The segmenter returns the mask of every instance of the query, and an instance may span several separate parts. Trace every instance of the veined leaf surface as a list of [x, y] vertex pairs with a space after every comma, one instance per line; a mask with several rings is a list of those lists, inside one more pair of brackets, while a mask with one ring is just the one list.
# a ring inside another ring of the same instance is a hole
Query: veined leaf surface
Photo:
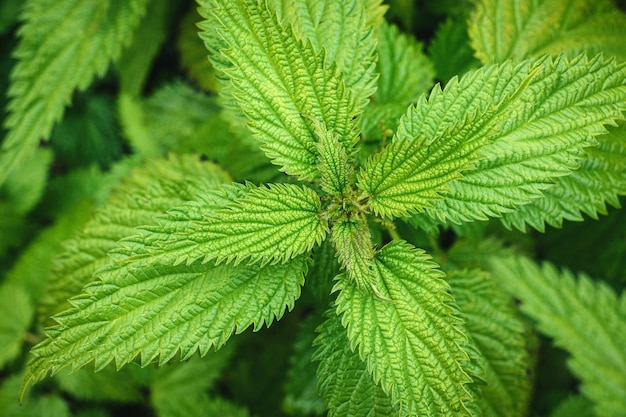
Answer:
[[462, 365], [469, 358], [461, 346], [467, 342], [461, 328], [462, 324], [442, 272], [436, 269], [436, 265], [428, 255], [404, 242], [394, 241], [381, 249], [377, 254], [374, 273], [375, 283], [383, 299], [369, 291], [363, 290], [345, 276], [340, 276], [335, 287], [339, 292], [337, 299], [337, 312], [342, 315], [342, 323], [346, 328], [352, 349], [356, 350], [374, 379], [400, 408], [404, 416], [433, 415], [452, 416], [469, 415], [464, 403], [472, 401], [466, 385], [472, 382]]
[[167, 362], [180, 352], [182, 360], [199, 351], [203, 356], [212, 347], [220, 348], [233, 333], [239, 333], [251, 326], [258, 331], [264, 324], [269, 325], [293, 307], [303, 285], [308, 261], [303, 255], [287, 263], [262, 267], [203, 264], [199, 262], [189, 265], [170, 266], [139, 261], [113, 264], [98, 272], [99, 280], [86, 287], [83, 294], [71, 300], [73, 307], [55, 317], [59, 324], [47, 330], [48, 338], [33, 348], [25, 383], [35, 382], [66, 367], [77, 369], [91, 362], [99, 369], [114, 361], [119, 368], [139, 356], [142, 366], [158, 359], [161, 364]]
[[[448, 185], [449, 190], [442, 199], [432, 200], [424, 211], [437, 220], [457, 222], [484, 219], [510, 212], [543, 196], [542, 191], [551, 188], [558, 177], [566, 176], [580, 167], [587, 155], [585, 148], [596, 144], [594, 137], [606, 133], [605, 124], [612, 124], [623, 119], [623, 111], [626, 107], [626, 67], [597, 57], [591, 60], [581, 56], [573, 60], [545, 58], [535, 61], [525, 61], [514, 68], [532, 73], [525, 88], [513, 97], [505, 98], [497, 94], [507, 90], [498, 87], [493, 90], [484, 87], [481, 91], [495, 98], [504, 100], [495, 116], [490, 117], [490, 127], [479, 129], [479, 135], [488, 136], [492, 139], [480, 149], [471, 170], [462, 171], [462, 177]], [[422, 130], [428, 129], [431, 123], [420, 123]], [[451, 101], [450, 109], [459, 106], [458, 101]], [[452, 114], [445, 112], [439, 116], [444, 120]], [[481, 124], [478, 119], [471, 124]], [[505, 72], [506, 64], [499, 71]]]
[[187, 212], [191, 210], [189, 206], [173, 210], [170, 215], [163, 218], [159, 226], [150, 228], [150, 231], [165, 231], [173, 234], [165, 239], [153, 241], [146, 249], [146, 255], [139, 254], [138, 256], [167, 264], [191, 263], [196, 260], [239, 263], [243, 261], [256, 262], [284, 262], [300, 254], [311, 250], [314, 245], [321, 243], [327, 232], [327, 223], [321, 216], [321, 202], [316, 193], [310, 188], [289, 184], [275, 184], [267, 186], [255, 187], [251, 185], [238, 191], [240, 197], [226, 194], [222, 196], [226, 202], [220, 208], [215, 191], [211, 193], [214, 207], [207, 207], [197, 203], [193, 211], [195, 217], [188, 217]]
[[371, 234], [365, 218], [360, 218], [354, 216], [351, 218], [340, 219], [333, 224], [331, 236], [338, 258], [341, 264], [345, 269], [348, 277], [356, 282], [361, 290], [366, 290], [372, 287], [374, 281], [372, 275], [374, 272], [374, 258], [375, 252], [373, 247]]
[[111, 0], [93, 1], [71, 0], [32, 0], [27, 3], [23, 15], [24, 25], [20, 28], [21, 41], [15, 53], [18, 62], [11, 73], [11, 84], [8, 94], [11, 100], [7, 107], [8, 116], [5, 122], [8, 133], [3, 142], [0, 157], [0, 185], [8, 174], [30, 154], [34, 151], [42, 138], [48, 138], [54, 123], [60, 119], [75, 90], [86, 88], [96, 76], [103, 76], [110, 63], [119, 57], [123, 47], [131, 40], [133, 32], [145, 11], [147, 0], [115, 1]]
[[[287, 173], [309, 181], [318, 177], [316, 166], [317, 155], [313, 128], [307, 116], [317, 119], [336, 135], [349, 151], [358, 140], [353, 119], [356, 114], [356, 106], [335, 65], [328, 63], [324, 53], [315, 51], [311, 43], [298, 40], [291, 27], [282, 25], [275, 14], [262, 2], [251, 0], [236, 2], [206, 0], [200, 3], [205, 7], [201, 11], [205, 17], [212, 15], [201, 34], [212, 53], [214, 66], [232, 81], [232, 94], [237, 104], [248, 118], [250, 127], [268, 156]], [[211, 45], [219, 41], [212, 32], [218, 30], [224, 45]]]
[[375, 213], [388, 217], [395, 217], [421, 211], [448, 189], [448, 184], [461, 176], [462, 171], [470, 168], [478, 158], [477, 151], [497, 134], [495, 126], [506, 119], [506, 114], [520, 106], [519, 97], [532, 79], [537, 70], [530, 64], [514, 66], [509, 64], [485, 67], [458, 80], [452, 80], [443, 91], [436, 85], [429, 97], [422, 96], [415, 106], [411, 106], [405, 114], [390, 144], [380, 152], [372, 156], [366, 163], [358, 178], [359, 186], [370, 195], [370, 204]]
[[375, 60], [374, 51], [376, 44], [376, 40], [373, 34], [373, 26], [381, 23], [369, 20], [384, 13], [385, 8], [380, 1], [346, 0], [341, 1], [331, 0], [307, 0], [295, 2], [291, 0], [271, 0], [267, 3], [277, 12], [281, 21], [292, 25], [294, 32], [301, 40], [310, 41], [317, 51], [324, 49], [327, 61], [336, 63], [345, 80], [346, 86], [352, 90], [360, 109], [368, 103], [368, 98], [375, 92]]
[[477, 57], [484, 63], [496, 63], [503, 62], [507, 59], [521, 60], [530, 57], [538, 57], [548, 54], [558, 55], [565, 53], [570, 59], [585, 51], [590, 57], [603, 52], [605, 57], [616, 56], [619, 61], [626, 61], [626, 14], [617, 9], [613, 1], [606, 0], [482, 0], [477, 2], [476, 8], [470, 20], [469, 32]]

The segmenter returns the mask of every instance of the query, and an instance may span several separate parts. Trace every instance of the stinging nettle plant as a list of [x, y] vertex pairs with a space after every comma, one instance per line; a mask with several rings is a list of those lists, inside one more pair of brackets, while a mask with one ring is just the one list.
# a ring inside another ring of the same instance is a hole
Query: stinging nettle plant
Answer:
[[[624, 49], [626, 18], [610, 1], [476, 1], [463, 34], [448, 22], [431, 45], [434, 67], [421, 45], [385, 20], [386, 6], [377, 0], [199, 0], [200, 33], [213, 67], [225, 133], [209, 132], [234, 143], [223, 167], [181, 152], [150, 160], [134, 170], [56, 260], [56, 272], [40, 309], [55, 322], [45, 330], [46, 338], [32, 348], [21, 390], [65, 369], [75, 371], [93, 362], [96, 371], [136, 362], [144, 366], [211, 355], [248, 328], [258, 331], [292, 311], [303, 294], [311, 314], [303, 321], [295, 350], [305, 364], [295, 363], [287, 381], [311, 378], [323, 400], [324, 410], [304, 409], [334, 416], [528, 416], [536, 355], [533, 326], [571, 354], [570, 369], [582, 382], [580, 390], [599, 416], [626, 416], [626, 299], [603, 283], [537, 262], [486, 234], [495, 223], [523, 232], [606, 213], [606, 203], [618, 207], [626, 189], [626, 70]], [[99, 31], [101, 45], [114, 45], [89, 68], [79, 68], [49, 113], [31, 104], [39, 99], [25, 95], [29, 61], [25, 58], [14, 68], [2, 165], [4, 182], [60, 116], [72, 90], [85, 87], [122, 53], [123, 25], [139, 23], [147, 1], [110, 1], [110, 32]], [[455, 66], [440, 56], [458, 35], [476, 54]], [[234, 161], [257, 164], [257, 146], [278, 170], [260, 175]], [[435, 68], [444, 61], [460, 74], [433, 86]], [[138, 98], [129, 94], [118, 101], [121, 108], [137, 112]], [[444, 229], [459, 236], [450, 249], [439, 243]], [[22, 42], [36, 38], [34, 27], [25, 25]], [[131, 115], [126, 130], [138, 132]]]

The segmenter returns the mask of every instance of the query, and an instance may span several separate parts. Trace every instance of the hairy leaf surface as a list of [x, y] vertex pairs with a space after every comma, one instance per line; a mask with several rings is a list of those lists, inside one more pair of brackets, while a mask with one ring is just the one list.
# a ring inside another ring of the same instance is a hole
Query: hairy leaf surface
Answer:
[[521, 310], [537, 321], [539, 330], [554, 339], [555, 344], [565, 349], [572, 355], [568, 362], [572, 372], [582, 380], [581, 392], [595, 403], [595, 411], [598, 416], [617, 417], [626, 414], [626, 366], [626, 298], [623, 294], [618, 297], [613, 290], [605, 284], [593, 281], [585, 275], [576, 276], [567, 270], [559, 271], [553, 265], [546, 263], [540, 266], [525, 258], [510, 258], [495, 258], [491, 262], [494, 275], [503, 282], [508, 291], [521, 300]]
[[373, 380], [366, 368], [366, 364], [361, 360], [358, 353], [351, 350], [349, 341], [344, 328], [339, 317], [331, 312], [328, 318], [318, 330], [320, 334], [314, 343], [317, 347], [313, 359], [319, 362], [317, 373], [319, 381], [319, 389], [331, 417], [369, 417], [399, 415], [399, 409], [393, 405], [391, 399]]
[[186, 207], [178, 209], [162, 219], [160, 226], [150, 228], [151, 231], [176, 231], [176, 233], [154, 242], [147, 252], [148, 257], [159, 262], [174, 265], [182, 263], [190, 264], [196, 260], [239, 263], [243, 261], [268, 263], [285, 262], [300, 254], [311, 250], [314, 245], [321, 243], [327, 232], [327, 225], [320, 215], [321, 203], [316, 193], [311, 188], [288, 184], [276, 184], [267, 186], [255, 187], [250, 185], [241, 191], [242, 196], [233, 198], [221, 207], [217, 204], [208, 208], [196, 204], [196, 218], [191, 218], [185, 223]]
[[346, 327], [352, 350], [356, 350], [374, 379], [401, 409], [403, 414], [413, 416], [434, 414], [450, 416], [464, 415], [468, 413], [464, 403], [472, 401], [466, 385], [472, 381], [462, 366], [469, 358], [461, 346], [467, 342], [461, 328], [461, 320], [442, 274], [428, 255], [404, 242], [394, 241], [377, 252], [374, 279], [383, 299], [369, 291], [364, 291], [345, 276], [339, 276], [335, 289], [340, 291], [337, 298], [337, 312], [342, 315], [342, 324]]
[[388, 217], [399, 216], [422, 210], [448, 190], [448, 183], [460, 177], [463, 170], [469, 169], [478, 156], [476, 151], [499, 133], [495, 128], [498, 122], [502, 123], [507, 118], [506, 113], [520, 106], [519, 97], [532, 79], [536, 71], [529, 63], [519, 66], [506, 65], [485, 67], [464, 77], [460, 81], [452, 80], [443, 91], [436, 85], [428, 98], [422, 97], [415, 106], [411, 106], [405, 114], [390, 144], [368, 160], [359, 176], [359, 186], [370, 195], [370, 203], [375, 213]]
[[477, 7], [470, 20], [469, 32], [477, 57], [484, 63], [498, 63], [510, 59], [518, 60], [550, 54], [556, 55], [566, 53], [571, 59], [584, 51], [590, 56], [603, 52], [605, 57], [616, 56], [621, 62], [626, 61], [626, 52], [623, 46], [626, 42], [626, 15], [615, 7], [614, 2], [609, 0], [503, 0], [482, 0], [477, 3]]
[[48, 137], [53, 126], [62, 116], [65, 108], [69, 103], [73, 92], [77, 89], [83, 90], [98, 76], [103, 76], [109, 64], [120, 56], [123, 46], [128, 43], [146, 8], [147, 0], [112, 1], [106, 0], [96, 2], [76, 0], [36, 0], [28, 2], [22, 16], [24, 23], [20, 30], [21, 41], [15, 53], [18, 62], [11, 73], [11, 84], [8, 94], [11, 100], [7, 107], [8, 115], [4, 123], [9, 132], [4, 140], [0, 157], [0, 185], [8, 174], [35, 150], [40, 140]]
[[432, 217], [441, 221], [449, 220], [457, 222], [481, 219], [510, 212], [543, 196], [543, 191], [552, 187], [557, 178], [568, 175], [580, 167], [587, 155], [585, 148], [596, 144], [594, 137], [606, 133], [605, 124], [612, 124], [623, 119], [623, 111], [626, 107], [626, 67], [598, 57], [590, 60], [581, 56], [573, 60], [544, 58], [536, 62], [526, 61], [520, 65], [535, 73], [529, 84], [516, 98], [509, 108], [491, 130], [494, 139], [480, 150], [480, 159], [474, 163], [471, 170], [463, 172], [463, 177], [449, 185], [450, 192], [443, 199], [434, 201], [425, 211]]
[[212, 347], [220, 348], [233, 333], [239, 333], [251, 326], [256, 330], [280, 318], [288, 308], [292, 310], [295, 300], [299, 297], [307, 267], [307, 260], [301, 256], [287, 263], [262, 267], [200, 264], [170, 266], [139, 261], [113, 264], [99, 271], [100, 280], [86, 287], [83, 294], [72, 299], [72, 308], [56, 316], [57, 325], [47, 330], [48, 338], [33, 348], [25, 383], [38, 381], [50, 372], [54, 374], [64, 368], [77, 369], [91, 362], [99, 369], [114, 361], [118, 368], [139, 357], [142, 365], [158, 360], [162, 365], [179, 353], [183, 360], [198, 351], [203, 355]]
[[374, 270], [374, 256], [375, 254], [370, 230], [365, 219], [354, 216], [351, 218], [340, 219], [333, 224], [331, 237], [340, 263], [345, 268], [347, 276], [356, 283], [361, 290], [366, 290], [372, 287], [374, 281], [372, 277]]
[[271, 0], [267, 3], [276, 11], [281, 21], [292, 25], [294, 32], [301, 40], [310, 41], [317, 52], [324, 49], [327, 61], [336, 63], [342, 74], [347, 87], [351, 89], [360, 109], [368, 103], [368, 99], [375, 91], [374, 51], [376, 44], [372, 26], [381, 23], [369, 21], [384, 13], [385, 7], [378, 1], [348, 0], [344, 1], [328, 0], [307, 0], [295, 2], [291, 0]]
[[350, 160], [345, 148], [341, 144], [336, 136], [317, 121], [314, 121], [316, 134], [319, 141], [317, 145], [319, 157], [318, 167], [320, 176], [320, 186], [322, 190], [332, 195], [343, 197], [347, 192], [348, 187], [354, 183], [354, 170], [353, 161]]
[[[304, 42], [297, 39], [291, 27], [282, 25], [275, 14], [262, 3], [254, 0], [233, 3], [220, 0], [211, 1], [205, 0], [200, 14], [209, 19], [203, 26], [201, 35], [211, 52], [214, 66], [232, 81], [232, 94], [237, 104], [248, 118], [250, 127], [268, 156], [287, 173], [308, 180], [317, 179], [315, 135], [310, 121], [304, 115], [315, 118], [323, 123], [328, 130], [332, 130], [348, 150], [352, 148], [358, 139], [353, 118], [356, 114], [355, 103], [340, 77], [335, 65], [328, 63], [324, 51], [316, 52], [310, 41]], [[221, 41], [213, 34], [215, 30], [221, 35]]]

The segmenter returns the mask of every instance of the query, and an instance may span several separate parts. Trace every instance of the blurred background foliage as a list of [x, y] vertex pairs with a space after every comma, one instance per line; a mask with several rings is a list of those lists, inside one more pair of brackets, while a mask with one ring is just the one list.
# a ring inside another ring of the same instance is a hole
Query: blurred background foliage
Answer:
[[[177, 365], [142, 368], [130, 365], [118, 372], [112, 367], [96, 374], [87, 368], [72, 374], [62, 373], [30, 390], [21, 406], [17, 400], [28, 349], [42, 337], [42, 325], [47, 319], [38, 312], [54, 267], [54, 259], [63, 249], [62, 243], [83, 227], [127, 174], [144, 160], [160, 158], [170, 153], [193, 153], [224, 166], [233, 179], [264, 182], [276, 179], [277, 174], [251, 140], [238, 135], [220, 116], [215, 74], [206, 57], [206, 50], [197, 35], [198, 16], [194, 1], [153, 0], [135, 38], [118, 63], [83, 92], [75, 93], [62, 121], [55, 125], [49, 143], [42, 143], [33, 157], [15, 171], [0, 190], [0, 416], [98, 417], [127, 416], [189, 417], [198, 416], [311, 416], [323, 414], [322, 402], [315, 390], [314, 368], [310, 361], [310, 330], [319, 324], [319, 318], [311, 314], [313, 300], [328, 293], [323, 283], [308, 285], [294, 312], [258, 334], [248, 331], [217, 352]], [[435, 244], [416, 233], [413, 239], [423, 247], [449, 248], [459, 239], [478, 239], [488, 233], [563, 267], [604, 279], [616, 289], [623, 289], [626, 283], [626, 211], [611, 208], [605, 216], [585, 222], [567, 222], [562, 228], [524, 234], [504, 229], [498, 221], [441, 231]], [[414, 1], [410, 0], [389, 0], [388, 20], [423, 42], [435, 68], [436, 78], [441, 83], [480, 65], [469, 46], [465, 22], [472, 7], [471, 0]], [[567, 354], [540, 338], [532, 416], [591, 416], [589, 403], [577, 395], [577, 382], [565, 365]], [[0, 5], [0, 106], [5, 110], [9, 75], [15, 63], [12, 53], [18, 43], [19, 17], [24, 0], [1, 0]]]

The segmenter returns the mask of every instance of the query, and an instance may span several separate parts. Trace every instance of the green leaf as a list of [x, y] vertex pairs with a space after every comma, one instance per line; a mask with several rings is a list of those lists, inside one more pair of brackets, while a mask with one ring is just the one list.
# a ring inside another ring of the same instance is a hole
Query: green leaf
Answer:
[[[318, 177], [316, 164], [317, 156], [314, 131], [310, 121], [304, 115], [317, 119], [338, 137], [347, 150], [351, 149], [358, 139], [354, 118], [357, 114], [355, 105], [334, 64], [326, 65], [327, 59], [324, 52], [316, 53], [311, 43], [304, 43], [298, 40], [290, 27], [283, 27], [276, 15], [260, 2], [251, 0], [234, 4], [220, 0], [203, 0], [201, 4], [201, 14], [209, 20], [201, 24], [201, 35], [209, 49], [214, 66], [232, 81], [232, 94], [237, 104], [249, 120], [249, 126], [268, 157], [286, 173], [300, 177], [305, 180], [312, 180]], [[216, 30], [223, 39], [221, 43], [216, 38]]]
[[461, 172], [470, 168], [478, 158], [477, 150], [501, 133], [493, 126], [509, 120], [508, 112], [519, 106], [519, 99], [537, 70], [529, 63], [515, 67], [510, 64], [486, 67], [465, 76], [459, 81], [455, 79], [448, 83], [443, 91], [436, 85], [428, 98], [422, 97], [415, 106], [411, 106], [403, 117], [391, 143], [385, 149], [369, 158], [359, 176], [359, 187], [370, 195], [370, 204], [375, 213], [387, 217], [394, 217], [422, 211], [447, 191], [450, 182], [461, 177]]
[[366, 219], [355, 216], [339, 219], [333, 224], [331, 238], [341, 264], [346, 271], [348, 278], [355, 282], [360, 290], [373, 289], [376, 293], [377, 289], [373, 287], [374, 259], [375, 254], [370, 231]]
[[155, 379], [150, 386], [150, 401], [158, 416], [162, 417], [169, 416], [202, 416], [207, 415], [207, 405], [210, 401], [208, 393], [222, 370], [228, 363], [232, 354], [233, 350], [226, 347], [217, 352], [211, 352], [206, 356], [202, 358], [195, 356], [185, 363], [172, 363], [157, 369], [155, 373]]
[[498, 63], [510, 59], [520, 60], [530, 57], [538, 57], [548, 54], [558, 55], [564, 53], [571, 59], [585, 51], [590, 56], [603, 52], [605, 57], [616, 56], [619, 61], [626, 61], [626, 53], [623, 46], [626, 42], [626, 15], [615, 7], [614, 2], [609, 0], [547, 0], [539, 2], [532, 0], [507, 0], [503, 1], [489, 0], [482, 0], [477, 3], [475, 10], [470, 19], [469, 32], [476, 55], [483, 63]]
[[589, 60], [582, 56], [570, 61], [563, 58], [544, 58], [536, 62], [526, 61], [515, 68], [535, 73], [527, 87], [516, 96], [506, 100], [507, 106], [501, 106], [497, 123], [487, 132], [493, 134], [493, 140], [480, 150], [480, 159], [473, 164], [472, 170], [463, 172], [463, 177], [449, 185], [449, 193], [443, 199], [434, 201], [425, 211], [432, 217], [440, 221], [461, 222], [503, 215], [544, 196], [543, 191], [553, 186], [557, 178], [568, 175], [580, 167], [587, 155], [585, 148], [596, 144], [595, 137], [606, 133], [605, 124], [612, 124], [623, 119], [623, 111], [626, 107], [626, 67], [611, 61], [604, 61], [599, 57]]
[[23, 249], [10, 270], [6, 273], [5, 282], [19, 285], [27, 291], [30, 298], [33, 302], [38, 303], [47, 296], [49, 280], [53, 274], [54, 264], [53, 259], [64, 250], [61, 242], [71, 237], [83, 227], [90, 217], [92, 206], [89, 202], [81, 202], [58, 216], [53, 224], [41, 231], [28, 247]]
[[315, 244], [321, 243], [327, 232], [327, 223], [321, 216], [321, 201], [311, 188], [288, 184], [273, 184], [259, 187], [248, 186], [241, 197], [234, 198], [221, 208], [207, 210], [200, 206], [199, 219], [189, 219], [188, 223], [181, 226], [181, 219], [185, 223], [185, 208], [161, 219], [161, 225], [150, 230], [162, 230], [171, 226], [178, 231], [164, 240], [155, 242], [147, 251], [147, 257], [168, 264], [191, 263], [200, 258], [203, 263], [214, 259], [218, 263], [224, 262], [238, 264], [243, 261], [267, 263], [284, 262], [301, 254], [310, 251]]
[[207, 58], [207, 51], [202, 41], [198, 36], [198, 30], [197, 23], [201, 18], [195, 7], [191, 7], [184, 16], [179, 25], [179, 32], [177, 40], [177, 48], [179, 53], [181, 64], [187, 75], [195, 84], [205, 91], [216, 91], [217, 87], [217, 82], [215, 70]]
[[130, 44], [123, 52], [116, 66], [119, 73], [121, 90], [125, 93], [135, 96], [140, 94], [146, 82], [154, 60], [167, 37], [171, 17], [176, 15], [176, 6], [166, 0], [154, 0], [147, 3], [145, 14], [135, 32]]
[[3, 283], [0, 287], [0, 347], [0, 369], [20, 355], [26, 334], [31, 324], [34, 314], [34, 307], [28, 293], [20, 286], [15, 284]]
[[317, 146], [319, 157], [318, 166], [320, 177], [320, 186], [322, 190], [332, 195], [340, 197], [345, 196], [348, 191], [348, 187], [352, 185], [354, 181], [354, 167], [352, 162], [349, 158], [345, 148], [341, 144], [336, 136], [325, 128], [319, 121], [313, 120], [318, 140]]
[[400, 103], [407, 105], [415, 101], [433, 85], [434, 77], [433, 63], [423, 54], [423, 45], [411, 37], [400, 32], [396, 26], [384, 23], [378, 29], [377, 34], [378, 42], [376, 50], [378, 57], [376, 68], [379, 74], [377, 82], [377, 89], [373, 99], [375, 104]]
[[17, 23], [18, 15], [23, 6], [23, 0], [4, 0], [0, 5], [0, 35], [2, 35], [10, 29], [13, 25]]
[[101, 94], [86, 93], [74, 96], [74, 107], [70, 108], [61, 122], [55, 125], [50, 135], [50, 142], [55, 155], [55, 163], [65, 166], [68, 170], [77, 167], [85, 167], [96, 163], [105, 170], [123, 155], [125, 145], [119, 135], [115, 110], [115, 102], [111, 97]]
[[371, 20], [378, 20], [384, 13], [385, 7], [378, 1], [347, 0], [343, 1], [327, 0], [307, 0], [295, 2], [291, 0], [271, 0], [267, 3], [276, 11], [283, 24], [289, 24], [298, 38], [304, 41], [310, 41], [316, 51], [324, 49], [328, 62], [335, 62], [342, 74], [347, 87], [351, 90], [360, 110], [367, 105], [369, 97], [375, 92], [375, 59], [374, 52], [376, 44], [372, 26], [380, 24]]
[[404, 242], [394, 241], [378, 251], [376, 258], [375, 283], [384, 299], [361, 289], [351, 280], [344, 276], [338, 278], [335, 289], [340, 291], [337, 297], [337, 312], [342, 315], [342, 324], [346, 327], [352, 350], [357, 350], [372, 377], [394, 401], [398, 403], [403, 414], [412, 416], [433, 414], [451, 416], [468, 415], [465, 403], [472, 400], [466, 385], [473, 381], [464, 370], [468, 357], [462, 346], [468, 342], [461, 329], [462, 323], [447, 284], [442, 278], [443, 274], [428, 255]]
[[338, 316], [331, 313], [323, 325], [318, 328], [319, 336], [314, 342], [317, 347], [313, 359], [319, 362], [317, 373], [319, 381], [319, 390], [329, 411], [329, 416], [334, 417], [385, 416], [400, 415], [398, 407], [394, 406], [390, 397], [374, 382], [365, 365], [357, 353], [351, 350], [349, 340]]
[[62, 397], [55, 393], [50, 393], [40, 394], [36, 392], [30, 392], [25, 395], [22, 403], [20, 403], [19, 393], [22, 376], [21, 374], [15, 374], [2, 379], [0, 389], [0, 414], [4, 417], [46, 416], [47, 417], [72, 417], [69, 406]]
[[117, 247], [117, 240], [138, 234], [137, 227], [153, 224], [155, 216], [165, 213], [170, 208], [179, 206], [188, 200], [195, 199], [197, 194], [216, 187], [228, 180], [227, 175], [212, 163], [200, 161], [197, 156], [187, 155], [179, 156], [171, 154], [168, 159], [154, 159], [143, 167], [137, 168], [126, 178], [126, 182], [107, 200], [102, 210], [90, 221], [85, 226], [83, 231], [64, 244], [65, 250], [55, 260], [56, 265], [47, 292], [47, 296], [43, 303], [42, 315], [46, 317], [67, 307], [65, 300], [78, 293], [87, 284], [92, 281], [94, 272], [113, 261], [106, 254]]
[[466, 19], [458, 18], [450, 18], [443, 23], [440, 24], [429, 46], [428, 51], [434, 66], [437, 78], [442, 81], [446, 82], [456, 75], [461, 76], [470, 70], [480, 67], [480, 62], [474, 56], [474, 52], [469, 43], [468, 30]]
[[570, 396], [559, 404], [551, 413], [549, 417], [591, 417], [595, 416], [592, 405], [587, 399], [581, 396]]
[[127, 372], [108, 366], [98, 372], [94, 372], [89, 369], [83, 369], [73, 372], [62, 371], [54, 377], [58, 381], [60, 389], [78, 399], [96, 402], [139, 403], [142, 401], [142, 394], [140, 388]]
[[459, 308], [466, 320], [465, 326], [472, 340], [480, 353], [482, 365], [485, 370], [485, 385], [479, 386], [480, 396], [477, 403], [483, 412], [483, 416], [522, 417], [527, 415], [532, 383], [530, 378], [533, 361], [529, 357], [528, 347], [526, 342], [528, 329], [512, 304], [511, 298], [495, 284], [495, 280], [487, 273], [479, 270], [450, 271], [447, 278]]
[[544, 197], [521, 207], [512, 213], [504, 213], [502, 220], [507, 227], [513, 226], [524, 231], [526, 223], [543, 232], [545, 228], [545, 223], [560, 228], [564, 220], [577, 221], [583, 221], [583, 212], [596, 220], [599, 214], [607, 214], [607, 203], [615, 207], [620, 207], [619, 196], [626, 194], [626, 123], [622, 123], [617, 127], [608, 127], [608, 134], [601, 135], [596, 137], [597, 145], [586, 149], [586, 158], [582, 160], [579, 168], [570, 175], [555, 179], [555, 185], [544, 191]]
[[313, 262], [306, 278], [307, 285], [305, 289], [310, 291], [319, 305], [328, 305], [333, 284], [332, 282], [334, 278], [340, 271], [340, 266], [336, 256], [336, 252], [330, 239], [327, 239], [318, 246], [313, 249]]
[[316, 376], [317, 365], [312, 361], [312, 357], [315, 350], [312, 343], [316, 336], [315, 329], [319, 325], [320, 319], [319, 314], [311, 314], [303, 319], [299, 326], [292, 352], [289, 359], [289, 367], [284, 385], [285, 397], [282, 404], [284, 410], [291, 415], [320, 415], [324, 413], [324, 403], [317, 389], [318, 382]]
[[64, 368], [75, 370], [93, 361], [97, 371], [114, 361], [118, 369], [138, 357], [142, 366], [157, 360], [162, 365], [180, 352], [181, 359], [187, 359], [197, 351], [203, 356], [213, 347], [219, 348], [235, 333], [240, 333], [252, 325], [255, 331], [281, 317], [287, 309], [291, 310], [300, 293], [307, 267], [307, 259], [301, 256], [287, 263], [262, 267], [200, 264], [169, 266], [139, 261], [113, 264], [99, 271], [99, 280], [85, 287], [83, 294], [72, 299], [72, 308], [56, 316], [57, 325], [46, 330], [49, 337], [32, 349], [24, 385], [42, 380], [49, 372], [53, 374]]
[[25, 214], [31, 210], [35, 206], [42, 196], [47, 180], [48, 171], [54, 155], [49, 150], [43, 149], [38, 149], [9, 175], [6, 181], [0, 188], [0, 204], [9, 204], [18, 214]]
[[567, 270], [560, 271], [547, 262], [540, 267], [527, 258], [493, 258], [491, 262], [494, 275], [503, 282], [508, 292], [521, 300], [521, 310], [536, 321], [541, 332], [553, 338], [556, 345], [565, 349], [571, 354], [568, 364], [573, 373], [581, 380], [581, 393], [594, 402], [596, 415], [604, 417], [618, 417], [626, 414], [626, 353], [624, 349], [626, 342], [626, 298], [623, 293], [619, 298], [613, 290], [603, 283], [594, 281], [582, 274], [577, 277]]
[[42, 138], [48, 138], [54, 123], [60, 119], [75, 90], [84, 90], [96, 76], [103, 76], [110, 62], [118, 58], [124, 45], [128, 43], [145, 10], [147, 0], [85, 2], [80, 0], [30, 0], [22, 13], [24, 23], [20, 30], [21, 40], [14, 54], [18, 61], [11, 74], [11, 84], [8, 94], [11, 100], [7, 107], [8, 116], [4, 123], [9, 132], [4, 140], [0, 157], [0, 183], [34, 151]]

